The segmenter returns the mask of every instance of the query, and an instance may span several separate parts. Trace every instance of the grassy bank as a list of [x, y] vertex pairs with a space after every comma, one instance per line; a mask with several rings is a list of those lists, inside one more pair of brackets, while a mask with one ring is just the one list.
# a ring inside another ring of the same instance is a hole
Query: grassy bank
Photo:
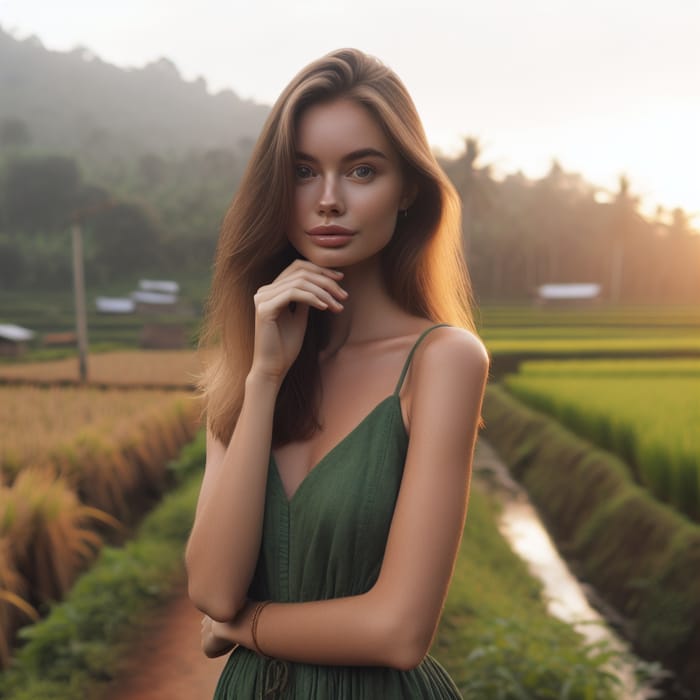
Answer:
[[700, 692], [700, 586], [700, 528], [657, 501], [630, 480], [626, 466], [619, 459], [575, 436], [552, 419], [525, 407], [493, 384], [488, 388], [484, 404], [485, 435], [514, 473], [524, 484], [559, 546], [582, 579], [591, 583], [602, 596], [631, 621], [628, 632], [637, 651], [646, 658], [659, 660], [676, 671], [691, 689]]

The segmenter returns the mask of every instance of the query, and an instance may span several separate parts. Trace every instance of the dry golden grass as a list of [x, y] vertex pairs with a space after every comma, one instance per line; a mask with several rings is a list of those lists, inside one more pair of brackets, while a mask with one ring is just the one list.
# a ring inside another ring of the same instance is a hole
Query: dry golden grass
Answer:
[[[11, 642], [18, 627], [28, 619], [34, 620], [38, 619], [38, 612], [24, 598], [27, 594], [27, 584], [17, 571], [13, 560], [10, 538], [6, 535], [0, 538], [0, 668], [6, 667], [9, 662], [11, 654]], [[0, 513], [3, 505], [3, 489], [0, 489]]]
[[119, 522], [95, 508], [83, 505], [67, 482], [50, 469], [28, 468], [21, 472], [11, 487], [0, 487], [0, 665], [6, 665], [9, 658], [12, 639], [17, 629], [27, 618], [36, 619], [37, 615], [34, 605], [60, 599], [68, 590], [86, 563], [92, 559], [102, 543], [102, 539], [92, 528], [95, 521], [118, 527]]
[[0, 667], [7, 664], [16, 629], [36, 614], [35, 605], [62, 598], [78, 575], [102, 544], [101, 529], [122, 527], [121, 522], [131, 522], [163, 492], [168, 482], [168, 464], [194, 436], [199, 426], [200, 401], [187, 392], [131, 390], [125, 391], [88, 388], [0, 387], [0, 425], [3, 431], [0, 452]]
[[[192, 350], [169, 350], [157, 351], [127, 350], [88, 355], [88, 382], [100, 385], [189, 387], [195, 385], [195, 377], [201, 370], [203, 355]], [[78, 358], [74, 357], [53, 361], [0, 365], [0, 379], [45, 382], [77, 382], [79, 378]]]
[[90, 528], [94, 520], [116, 524], [115, 521], [96, 509], [83, 505], [69, 484], [52, 470], [44, 468], [28, 468], [20, 473], [12, 486], [3, 489], [0, 508], [4, 511], [0, 533], [10, 539], [15, 567], [25, 580], [31, 582], [32, 597], [40, 601], [55, 600], [63, 596], [72, 583], [76, 574], [98, 549], [101, 543], [101, 537]]
[[[159, 437], [172, 450], [174, 445], [182, 446], [187, 437], [193, 435], [192, 421], [196, 419], [199, 403], [192, 395], [182, 392], [137, 390], [123, 391], [105, 391], [93, 388], [37, 387], [0, 387], [0, 421], [3, 437], [0, 447], [0, 472], [6, 481], [11, 481], [21, 469], [31, 464], [59, 462], [65, 472], [86, 468], [86, 462], [109, 446], [122, 443], [129, 445], [135, 440], [134, 434], [148, 434], [154, 421], [159, 435], [167, 427], [173, 431], [173, 436]], [[115, 469], [129, 469], [116, 463]]]

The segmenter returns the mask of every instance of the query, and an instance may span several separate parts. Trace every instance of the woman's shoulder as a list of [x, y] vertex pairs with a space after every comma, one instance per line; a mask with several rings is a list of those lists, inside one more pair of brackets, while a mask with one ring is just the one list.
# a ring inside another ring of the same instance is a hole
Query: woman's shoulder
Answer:
[[413, 382], [418, 384], [444, 378], [455, 384], [455, 391], [466, 384], [481, 379], [488, 374], [490, 364], [489, 354], [483, 342], [476, 333], [464, 328], [447, 325], [437, 327], [431, 323], [426, 330], [431, 328], [417, 348], [413, 362]]

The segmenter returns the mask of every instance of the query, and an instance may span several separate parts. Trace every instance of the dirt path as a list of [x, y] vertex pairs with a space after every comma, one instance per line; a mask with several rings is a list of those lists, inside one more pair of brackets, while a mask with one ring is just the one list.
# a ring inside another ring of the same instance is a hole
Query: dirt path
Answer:
[[211, 700], [220, 673], [227, 659], [226, 655], [217, 659], [208, 659], [200, 650], [200, 623], [202, 615], [191, 603], [183, 591], [153, 617], [153, 636], [141, 641], [134, 650], [125, 672], [120, 679], [110, 684], [109, 688], [102, 700]]

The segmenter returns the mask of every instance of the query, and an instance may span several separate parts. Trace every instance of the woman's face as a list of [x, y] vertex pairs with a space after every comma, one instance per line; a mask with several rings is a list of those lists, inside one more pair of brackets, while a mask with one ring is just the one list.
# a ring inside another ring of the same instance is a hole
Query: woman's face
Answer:
[[389, 242], [394, 232], [398, 211], [406, 207], [409, 201], [398, 155], [382, 129], [367, 109], [348, 98], [309, 106], [300, 117], [296, 134], [295, 195], [293, 216], [288, 235], [289, 241], [302, 256], [322, 266], [339, 268], [353, 265], [377, 255]]

